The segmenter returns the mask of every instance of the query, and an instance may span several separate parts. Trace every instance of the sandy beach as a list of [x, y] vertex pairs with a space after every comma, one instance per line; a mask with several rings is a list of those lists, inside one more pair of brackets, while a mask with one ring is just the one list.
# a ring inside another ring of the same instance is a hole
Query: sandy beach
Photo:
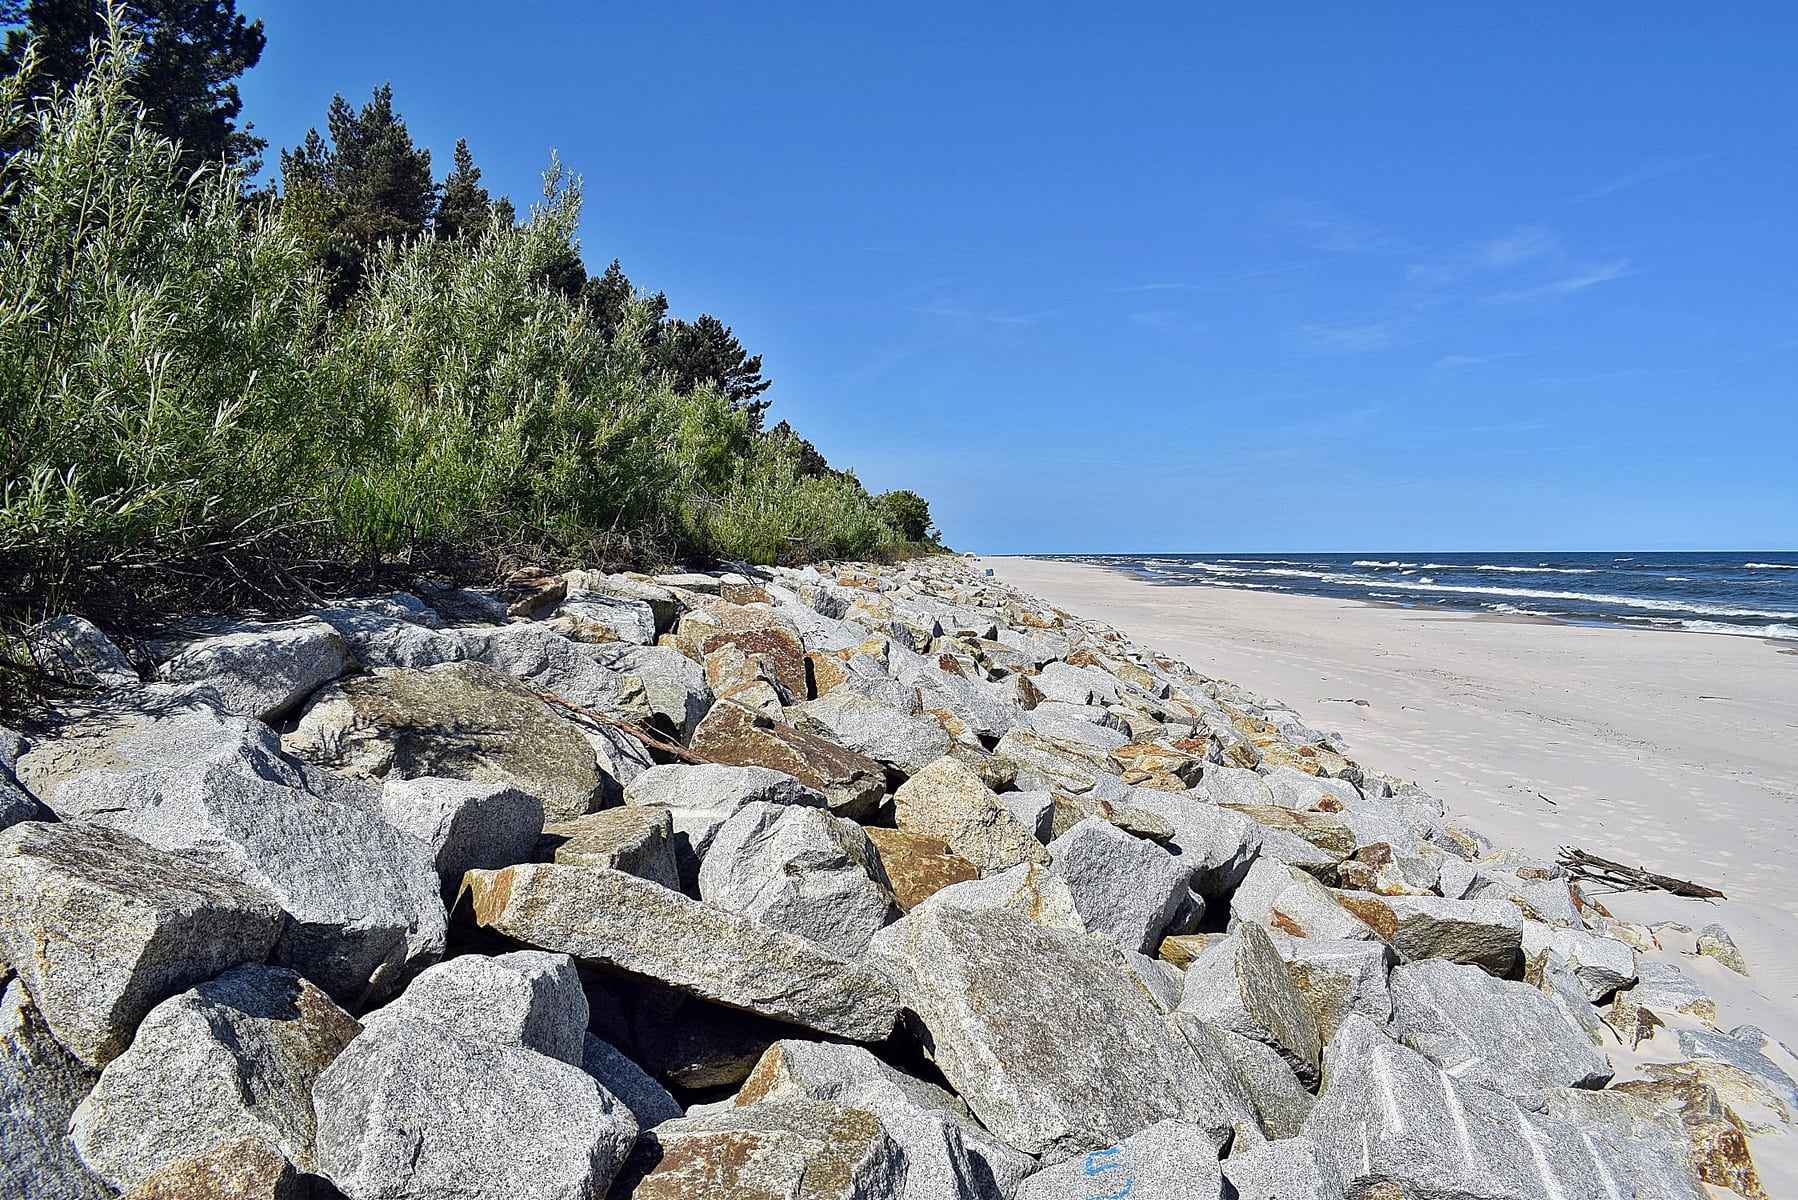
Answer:
[[1618, 917], [1643, 922], [1721, 923], [1732, 932], [1752, 971], [1745, 980], [1667, 936], [1667, 953], [1718, 997], [1726, 1023], [1752, 1022], [1791, 1046], [1798, 1041], [1798, 800], [1798, 657], [1791, 646], [1751, 637], [1586, 627], [1492, 616], [1462, 616], [1303, 596], [1148, 583], [1106, 567], [1007, 557], [980, 560], [1000, 579], [1075, 613], [1102, 620], [1198, 669], [1286, 702], [1321, 729], [1340, 731], [1357, 761], [1415, 780], [1449, 804], [1452, 815], [1493, 839], [1548, 859], [1564, 844], [1719, 888], [1730, 898], [1708, 903], [1658, 893], [1606, 895], [1602, 900]]

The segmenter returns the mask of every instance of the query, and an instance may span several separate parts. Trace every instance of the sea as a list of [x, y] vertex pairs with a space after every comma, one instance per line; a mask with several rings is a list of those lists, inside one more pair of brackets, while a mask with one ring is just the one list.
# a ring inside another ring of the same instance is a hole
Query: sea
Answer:
[[1613, 553], [1457, 553], [1062, 555], [1053, 557], [1113, 567], [1158, 583], [1310, 595], [1384, 603], [1419, 609], [1533, 615], [1574, 623], [1702, 631], [1798, 641], [1798, 552], [1621, 552]]

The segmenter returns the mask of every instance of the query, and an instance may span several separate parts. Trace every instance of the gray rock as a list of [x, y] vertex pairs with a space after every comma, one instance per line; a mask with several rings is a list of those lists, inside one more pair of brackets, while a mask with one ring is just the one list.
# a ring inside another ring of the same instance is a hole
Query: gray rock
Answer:
[[594, 748], [572, 723], [552, 714], [544, 702], [514, 679], [478, 662], [451, 662], [423, 670], [382, 671], [328, 686], [316, 697], [285, 744], [290, 754], [364, 778], [433, 776], [510, 784], [542, 800], [547, 819], [566, 820], [596, 808], [606, 782], [597, 765]]
[[1422, 961], [1397, 967], [1391, 975], [1395, 1030], [1405, 1043], [1466, 1083], [1484, 1086], [1529, 1108], [1539, 1108], [1547, 1092], [1558, 1087], [1601, 1088], [1614, 1074], [1609, 1062], [1549, 998], [1527, 984], [1497, 979], [1473, 967], [1441, 961]]
[[1201, 799], [1197, 793], [1164, 792], [1139, 787], [1132, 792], [1130, 803], [1160, 816], [1172, 826], [1175, 836], [1166, 844], [1189, 870], [1192, 888], [1208, 896], [1219, 896], [1240, 886], [1258, 856], [1266, 830], [1239, 813]]
[[874, 1114], [860, 1108], [822, 1101], [786, 1101], [745, 1106], [668, 1122], [645, 1134], [619, 1180], [618, 1193], [636, 1200], [688, 1200], [701, 1196], [724, 1200], [756, 1200], [786, 1196], [799, 1200], [897, 1200], [906, 1195], [907, 1157]]
[[1124, 950], [1125, 957], [1136, 979], [1163, 1013], [1171, 1013], [1177, 1008], [1183, 985], [1183, 972], [1169, 963], [1142, 953]]
[[459, 635], [467, 658], [509, 675], [536, 690], [551, 693], [566, 701], [605, 712], [615, 712], [621, 709], [622, 683], [620, 676], [600, 663], [593, 647], [572, 641], [540, 624], [528, 622], [483, 629], [461, 630]]
[[1106, 751], [1084, 743], [1049, 737], [1020, 725], [1008, 729], [995, 747], [995, 752], [1019, 763], [1018, 786], [1022, 788], [1057, 788], [1073, 794], [1084, 794], [1109, 787], [1122, 791], [1128, 788], [1117, 776]]
[[450, 1196], [477, 1200], [588, 1200], [605, 1192], [636, 1139], [637, 1125], [629, 1110], [579, 1068], [530, 1050], [462, 1034], [445, 1025], [377, 1012], [317, 1081], [312, 1092], [318, 1124], [316, 1155], [322, 1172], [352, 1200], [397, 1200], [401, 1197]]
[[307, 618], [255, 626], [196, 642], [162, 665], [158, 676], [169, 683], [208, 683], [218, 691], [228, 712], [272, 722], [294, 709], [319, 688], [359, 666], [343, 639], [330, 624], [315, 618]]
[[129, 1049], [106, 1065], [96, 1086], [72, 1116], [71, 1137], [88, 1168], [120, 1190], [130, 1189], [173, 1162], [201, 1157], [242, 1138], [256, 1138], [276, 1148], [301, 1171], [314, 1171], [315, 1120], [311, 1093], [314, 1082], [362, 1027], [315, 986], [289, 970], [247, 964], [160, 1003], [144, 1018]]
[[428, 627], [413, 617], [400, 617], [389, 613], [345, 606], [315, 611], [312, 616], [333, 628], [363, 668], [424, 668], [465, 658], [465, 651], [460, 636]]
[[24, 821], [37, 821], [53, 819], [53, 815], [17, 782], [8, 767], [0, 766], [0, 831]]
[[1237, 921], [1257, 924], [1301, 938], [1372, 940], [1378, 935], [1363, 919], [1338, 902], [1338, 896], [1305, 872], [1272, 859], [1257, 859], [1231, 898], [1231, 912]]
[[1496, 975], [1510, 975], [1517, 961], [1522, 942], [1523, 914], [1507, 901], [1479, 900], [1456, 901], [1427, 896], [1386, 896], [1364, 893], [1336, 893], [1336, 901], [1359, 917], [1394, 948], [1403, 962], [1437, 959], [1478, 966]]
[[543, 808], [541, 800], [506, 783], [424, 777], [386, 780], [380, 792], [380, 808], [387, 822], [430, 848], [438, 877], [451, 899], [466, 869], [492, 869], [530, 859], [543, 825]]
[[1063, 662], [1050, 662], [1032, 679], [1037, 688], [1047, 699], [1079, 705], [1117, 702], [1116, 681], [1104, 673], [1092, 668], [1071, 666]]
[[1302, 1138], [1266, 1142], [1231, 1155], [1222, 1165], [1223, 1177], [1235, 1190], [1237, 1200], [1343, 1200], [1343, 1190], [1319, 1165], [1317, 1147]]
[[638, 1065], [611, 1045], [587, 1032], [584, 1036], [581, 1067], [599, 1083], [601, 1087], [622, 1102], [632, 1113], [640, 1130], [648, 1130], [683, 1115], [682, 1107], [666, 1090]]
[[275, 944], [284, 923], [279, 907], [265, 896], [188, 858], [156, 849], [119, 832], [100, 826], [27, 823], [0, 834], [0, 956], [11, 963], [56, 1040], [89, 1067], [100, 1067], [125, 1050], [141, 1018], [165, 998], [240, 963], [262, 961]]
[[799, 706], [798, 722], [839, 744], [909, 775], [919, 770], [948, 752], [952, 738], [934, 717], [910, 715], [877, 700], [842, 689]]
[[999, 801], [1018, 821], [1021, 825], [1040, 841], [1046, 843], [1053, 839], [1053, 829], [1055, 814], [1055, 800], [1053, 791], [1045, 788], [1025, 791], [1002, 791], [997, 793]]
[[1328, 779], [1308, 774], [1292, 766], [1276, 766], [1263, 771], [1262, 776], [1271, 793], [1273, 804], [1296, 810], [1312, 810], [1331, 807], [1332, 800], [1337, 809], [1353, 809], [1362, 803], [1361, 793], [1347, 780]]
[[688, 742], [713, 703], [713, 694], [703, 667], [672, 646], [636, 646], [621, 642], [595, 648], [594, 659], [620, 675], [620, 707], [646, 721], [659, 726], [683, 743]]
[[1526, 961], [1552, 950], [1571, 966], [1588, 999], [1596, 1003], [1634, 982], [1637, 976], [1636, 954], [1629, 946], [1618, 940], [1573, 929], [1551, 927], [1540, 922], [1526, 919], [1523, 925], [1522, 948]]
[[96, 1082], [94, 1074], [56, 1042], [19, 981], [12, 980], [0, 996], [0, 1200], [36, 1200], [41, 1197], [63, 1200], [108, 1200], [115, 1193], [83, 1166], [67, 1133], [72, 1112]]
[[830, 1101], [872, 1112], [903, 1152], [908, 1167], [904, 1195], [910, 1200], [977, 1200], [1013, 1193], [1019, 1180], [1037, 1167], [1033, 1158], [995, 1142], [957, 1106], [954, 1096], [885, 1064], [861, 1047], [784, 1039], [769, 1047], [733, 1101], [737, 1105], [799, 1100]]
[[573, 959], [564, 954], [535, 951], [518, 951], [491, 957], [475, 954], [459, 956], [427, 969], [411, 982], [401, 996], [380, 1011], [392, 1017], [441, 1024], [463, 1036], [526, 1049], [575, 1065], [581, 1065], [589, 1009]]
[[1149, 952], [1159, 946], [1163, 934], [1187, 897], [1188, 869], [1162, 847], [1132, 835], [1097, 817], [1085, 818], [1049, 845], [1054, 870], [1066, 883], [1087, 930], [1115, 941], [1126, 951]]
[[1314, 1106], [1314, 1100], [1286, 1060], [1266, 1044], [1222, 1028], [1186, 1012], [1175, 1013], [1173, 1022], [1215, 1080], [1233, 1079], [1249, 1109], [1255, 1114], [1263, 1137], [1274, 1139], [1295, 1137]]
[[642, 603], [649, 607], [655, 620], [656, 633], [665, 632], [673, 626], [681, 608], [674, 594], [667, 588], [648, 581], [621, 574], [609, 575], [577, 571], [564, 574], [572, 593], [594, 593]]
[[1210, 803], [1256, 806], [1273, 805], [1276, 800], [1267, 780], [1253, 770], [1212, 763], [1207, 765], [1196, 792]]
[[1361, 1017], [1349, 1017], [1326, 1050], [1327, 1084], [1302, 1132], [1337, 1195], [1371, 1196], [1384, 1186], [1390, 1194], [1476, 1200], [1515, 1200], [1519, 1197], [1560, 1197], [1564, 1200], [1611, 1200], [1617, 1174], [1569, 1124], [1525, 1110], [1502, 1096], [1452, 1077], [1409, 1049], [1391, 1041]]
[[79, 687], [109, 688], [134, 687], [140, 683], [139, 676], [123, 653], [92, 623], [76, 615], [61, 615], [33, 626], [25, 632], [24, 639], [35, 662], [52, 679]]
[[1052, 930], [1006, 910], [970, 911], [927, 903], [883, 931], [870, 946], [870, 955], [891, 965], [908, 1008], [924, 1031], [937, 1065], [984, 1126], [1019, 1150], [1055, 1160], [1103, 1148], [1157, 1121], [1177, 1117], [1203, 1126], [1217, 1148], [1233, 1133], [1233, 1110], [1131, 976], [1118, 951], [1078, 934]]
[[570, 821], [544, 827], [540, 856], [559, 863], [607, 867], [632, 874], [679, 891], [682, 887], [676, 855], [672, 812], [667, 809], [628, 805], [591, 814]]
[[1684, 1014], [1694, 1016], [1708, 1024], [1716, 1018], [1716, 1003], [1702, 985], [1673, 965], [1646, 958], [1637, 960], [1638, 981], [1617, 997], [1617, 1003], [1626, 1001], [1638, 1007], [1646, 1007], [1660, 1014]]
[[1754, 1077], [1784, 1108], [1787, 1114], [1798, 1114], [1798, 1086], [1787, 1073], [1762, 1052], [1760, 1038], [1737, 1036], [1749, 1027], [1734, 1033], [1725, 1033], [1713, 1030], [1682, 1028], [1677, 1031], [1681, 1053], [1689, 1058], [1721, 1063]]
[[692, 899], [634, 876], [598, 867], [528, 864], [493, 872], [469, 872], [464, 893], [477, 924], [528, 945], [570, 954], [583, 962], [652, 979], [702, 999], [854, 1040], [879, 1041], [891, 1032], [898, 1013], [898, 998], [877, 971], [842, 958], [805, 939], [765, 927], [754, 920]]
[[1563, 1090], [1549, 1094], [1546, 1112], [1573, 1127], [1598, 1160], [1612, 1168], [1611, 1180], [1620, 1194], [1636, 1197], [1654, 1197], [1658, 1200], [1705, 1200], [1712, 1195], [1694, 1171], [1692, 1140], [1677, 1113], [1648, 1098], [1610, 1090], [1599, 1092]]
[[804, 937], [848, 958], [859, 956], [875, 933], [900, 914], [877, 849], [859, 825], [815, 807], [754, 803], [740, 809], [720, 826], [698, 871], [698, 891], [706, 902], [753, 918], [766, 926]]
[[670, 764], [652, 768], [633, 780], [624, 793], [628, 805], [668, 809], [672, 817], [675, 855], [683, 887], [696, 884], [700, 863], [708, 852], [718, 829], [735, 813], [750, 803], [824, 807], [826, 796], [783, 772], [763, 767], [710, 764]]
[[[1584, 987], [1567, 961], [1551, 949], [1532, 961], [1525, 973], [1525, 981], [1544, 993], [1571, 1023], [1585, 1032], [1593, 1044], [1602, 1048], [1608, 1044], [1605, 1020], [1587, 998]], [[1614, 1005], [1613, 1010], [1621, 1017], [1623, 1012]], [[1619, 1021], [1619, 1036], [1625, 1036], [1622, 1032], [1623, 1024]], [[1618, 1005], [1624, 1003], [1619, 996]]]
[[917, 772], [894, 792], [894, 823], [898, 828], [939, 838], [984, 874], [995, 873], [1025, 862], [1048, 863], [1049, 852], [968, 766], [947, 754]]
[[590, 591], [571, 591], [556, 611], [556, 617], [567, 621], [573, 628], [573, 638], [583, 642], [621, 642], [644, 646], [652, 645], [656, 639], [658, 621], [653, 608], [646, 602]]
[[1264, 1043], [1278, 1052], [1306, 1084], [1317, 1080], [1323, 1044], [1315, 1017], [1293, 986], [1285, 964], [1265, 928], [1245, 922], [1227, 939], [1209, 947], [1188, 966], [1179, 1009], [1229, 1031]]
[[992, 875], [943, 887], [914, 907], [913, 911], [930, 906], [953, 907], [971, 911], [1005, 909], [1018, 913], [1041, 925], [1078, 934], [1086, 933], [1085, 920], [1080, 914], [1065, 880], [1051, 868], [1035, 863], [1023, 863]]
[[1058, 701], [1046, 701], [1028, 712], [1027, 721], [1030, 728], [1048, 737], [1081, 742], [1107, 751], [1130, 743], [1131, 737], [1123, 722], [1099, 706], [1070, 704]]
[[1270, 935], [1285, 964], [1292, 984], [1317, 1021], [1321, 1036], [1327, 1041], [1351, 1013], [1364, 1016], [1382, 1028], [1389, 1026], [1394, 1008], [1388, 978], [1396, 957], [1388, 946], [1373, 940], [1297, 937], [1276, 933]]
[[330, 1192], [334, 1198], [340, 1194], [313, 1175], [302, 1176], [284, 1154], [260, 1138], [248, 1137], [232, 1140], [197, 1156], [176, 1159], [160, 1168], [124, 1195], [126, 1200], [317, 1200], [321, 1193]]
[[871, 818], [886, 796], [887, 770], [881, 763], [818, 735], [769, 720], [737, 704], [722, 701], [715, 704], [693, 734], [692, 750], [718, 763], [769, 768], [786, 773], [822, 793], [833, 814], [863, 821]]
[[282, 755], [272, 732], [258, 721], [199, 712], [159, 719], [130, 731], [87, 760], [88, 768], [61, 783], [55, 792], [60, 812], [114, 827], [162, 850], [185, 852], [279, 902], [291, 919], [283, 930], [273, 961], [297, 969], [346, 1004], [357, 1001], [375, 980], [374, 994], [389, 992], [406, 966], [434, 960], [443, 951], [446, 919], [430, 848], [390, 825], [373, 809], [308, 794], [296, 766]]
[[689, 572], [660, 574], [653, 577], [653, 584], [665, 590], [675, 590], [691, 592], [700, 595], [719, 596], [721, 584], [718, 578], [711, 575]]
[[1215, 1200], [1225, 1194], [1216, 1151], [1206, 1131], [1185, 1122], [1170, 1120], [1156, 1123], [1125, 1138], [1119, 1144], [1044, 1168], [1024, 1181], [1017, 1194], [1017, 1200], [1091, 1200], [1095, 1195], [1107, 1197], [1129, 1196], [1133, 1200]]

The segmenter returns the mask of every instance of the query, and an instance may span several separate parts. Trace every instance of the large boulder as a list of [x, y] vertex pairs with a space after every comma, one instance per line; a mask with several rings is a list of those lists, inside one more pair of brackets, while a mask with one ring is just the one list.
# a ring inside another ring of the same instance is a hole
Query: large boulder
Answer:
[[677, 890], [681, 888], [672, 815], [668, 809], [627, 805], [544, 827], [540, 842], [541, 856], [559, 863], [607, 867], [633, 874]]
[[0, 1200], [35, 1200], [39, 1197], [54, 1197], [58, 1200], [108, 1200], [115, 1192], [84, 1167], [67, 1132], [73, 1111], [95, 1083], [95, 1074], [58, 1044], [18, 980], [12, 980], [0, 996]]
[[948, 886], [926, 899], [912, 911], [935, 907], [949, 907], [967, 910], [1007, 909], [1047, 927], [1079, 934], [1086, 934], [1086, 921], [1075, 906], [1074, 898], [1065, 881], [1052, 868], [1033, 863], [1025, 863], [984, 877]]
[[459, 635], [420, 624], [423, 613], [399, 616], [394, 613], [345, 605], [317, 611], [310, 615], [334, 629], [364, 669], [389, 668], [425, 668], [465, 658], [466, 652]]
[[713, 694], [704, 668], [671, 646], [640, 646], [616, 643], [595, 649], [594, 659], [620, 675], [619, 706], [628, 714], [659, 727], [685, 744], [713, 704]]
[[434, 960], [443, 951], [446, 918], [430, 847], [387, 823], [377, 806], [311, 793], [299, 768], [282, 754], [273, 733], [261, 722], [200, 709], [110, 727], [115, 736], [96, 735], [83, 754], [65, 757], [54, 803], [60, 814], [114, 827], [162, 850], [186, 852], [276, 900], [289, 916], [273, 959], [298, 970], [345, 1003], [357, 1001], [374, 980], [374, 995], [391, 989], [407, 967]]
[[430, 847], [438, 879], [452, 898], [465, 870], [495, 868], [530, 859], [543, 825], [542, 800], [507, 783], [423, 777], [385, 780], [380, 792], [381, 813], [391, 825]]
[[1635, 982], [1637, 977], [1636, 953], [1631, 947], [1616, 939], [1575, 929], [1554, 927], [1538, 921], [1526, 919], [1523, 924], [1521, 949], [1527, 961], [1552, 951], [1568, 963], [1589, 1000], [1599, 1002]]
[[314, 617], [303, 618], [251, 627], [194, 642], [159, 668], [159, 677], [173, 683], [204, 683], [215, 687], [229, 712], [272, 722], [294, 709], [316, 690], [359, 665], [343, 639], [331, 625]]
[[899, 829], [942, 839], [952, 851], [973, 864], [983, 874], [992, 874], [1026, 862], [1048, 864], [1050, 853], [986, 785], [975, 771], [955, 757], [945, 755], [920, 770], [897, 789], [894, 796], [894, 822]]
[[363, 1030], [319, 1077], [312, 1091], [318, 1126], [316, 1152], [320, 1170], [351, 1200], [396, 1200], [400, 1197], [457, 1197], [466, 1200], [587, 1200], [603, 1195], [635, 1141], [638, 1127], [630, 1112], [582, 1069], [529, 1049], [466, 1034], [408, 1011], [384, 1012], [369, 1017]]
[[269, 1143], [303, 1172], [314, 1170], [315, 1121], [311, 1092], [314, 1081], [362, 1027], [319, 989], [291, 971], [246, 964], [160, 1003], [142, 1022], [129, 1049], [107, 1065], [93, 1091], [74, 1114], [71, 1135], [83, 1160], [93, 1171], [121, 1190], [136, 1186], [172, 1162], [201, 1157], [246, 1137]]
[[1258, 925], [1243, 922], [1232, 936], [1209, 947], [1188, 966], [1179, 1008], [1230, 1032], [1264, 1043], [1279, 1053], [1302, 1080], [1309, 1083], [1317, 1079], [1323, 1042], [1314, 1015], [1293, 986], [1285, 964], [1267, 931]]
[[654, 644], [657, 632], [657, 619], [652, 607], [644, 602], [599, 592], [571, 591], [557, 609], [551, 626], [565, 626], [569, 636], [577, 641], [591, 643], [621, 642], [644, 646]]
[[475, 662], [452, 662], [421, 670], [380, 671], [327, 687], [316, 697], [285, 744], [290, 754], [365, 778], [432, 776], [509, 784], [541, 799], [547, 820], [566, 820], [597, 808], [605, 783], [591, 745], [571, 723], [557, 716], [523, 684], [492, 668]]
[[140, 682], [138, 674], [124, 654], [103, 632], [84, 618], [70, 614], [43, 621], [25, 631], [24, 640], [35, 662], [51, 679], [78, 687], [106, 689], [137, 686]]
[[302, 1176], [282, 1152], [260, 1138], [246, 1137], [230, 1141], [201, 1154], [169, 1161], [124, 1194], [122, 1200], [316, 1200], [322, 1188], [315, 1188], [316, 1176]]
[[1371, 926], [1337, 901], [1337, 895], [1308, 873], [1273, 859], [1256, 859], [1230, 900], [1231, 914], [1240, 921], [1254, 923], [1298, 938], [1372, 940], [1378, 936]]
[[488, 628], [460, 630], [459, 635], [467, 659], [493, 668], [527, 685], [531, 690], [552, 694], [567, 702], [606, 712], [618, 711], [622, 697], [621, 676], [601, 663], [598, 647], [576, 642], [539, 623], [523, 622]]
[[1184, 793], [1138, 788], [1131, 793], [1130, 803], [1163, 818], [1175, 832], [1165, 846], [1177, 855], [1190, 874], [1191, 887], [1208, 896], [1219, 896], [1237, 887], [1257, 861], [1266, 829], [1238, 813], [1202, 799], [1197, 793]]
[[763, 767], [714, 764], [667, 764], [645, 771], [626, 788], [624, 798], [628, 806], [668, 810], [671, 816], [675, 857], [682, 887], [694, 887], [700, 865], [720, 827], [741, 808], [754, 803], [824, 807], [827, 798], [786, 772]]
[[1294, 989], [1315, 1018], [1322, 1038], [1329, 1039], [1351, 1013], [1358, 1013], [1382, 1028], [1388, 1027], [1394, 1011], [1388, 975], [1397, 958], [1387, 945], [1372, 940], [1302, 937], [1272, 933], [1272, 942], [1284, 961]]
[[1106, 1147], [1158, 1121], [1177, 1117], [1201, 1124], [1220, 1147], [1234, 1128], [1228, 1105], [1132, 975], [1120, 952], [1080, 934], [1049, 929], [1003, 908], [973, 911], [930, 902], [876, 936], [869, 953], [889, 964], [941, 1071], [985, 1126], [1018, 1150], [1056, 1160]]
[[640, 1130], [647, 1130], [683, 1115], [683, 1109], [670, 1093], [640, 1066], [617, 1049], [591, 1033], [584, 1034], [580, 1066], [605, 1089], [629, 1108]]
[[1189, 871], [1172, 855], [1154, 843], [1135, 836], [1102, 819], [1089, 816], [1048, 845], [1055, 871], [1066, 883], [1088, 931], [1105, 936], [1127, 950], [1145, 954], [1159, 946], [1164, 931], [1190, 897], [1187, 886]]
[[853, 1040], [878, 1041], [891, 1033], [898, 1014], [899, 999], [879, 972], [829, 952], [814, 943], [624, 873], [596, 867], [533, 863], [492, 872], [472, 871], [464, 882], [471, 919], [483, 927], [530, 946], [568, 953], [585, 963], [651, 979], [703, 999]]
[[979, 878], [979, 871], [972, 863], [951, 851], [945, 841], [928, 835], [905, 830], [870, 827], [864, 831], [878, 850], [896, 901], [901, 911], [909, 911], [932, 895], [950, 885]]
[[907, 1176], [906, 1156], [873, 1114], [864, 1109], [830, 1102], [798, 1100], [754, 1105], [670, 1121], [643, 1135], [613, 1194], [635, 1200], [690, 1200], [701, 1196], [719, 1200], [902, 1200]]
[[1206, 1131], [1185, 1122], [1170, 1120], [1156, 1123], [1122, 1140], [1119, 1144], [1050, 1166], [1023, 1180], [1016, 1200], [1093, 1200], [1094, 1196], [1111, 1197], [1129, 1196], [1131, 1200], [1217, 1200], [1224, 1195], [1222, 1177], [1215, 1147]]
[[859, 956], [875, 933], [899, 915], [879, 853], [861, 826], [818, 808], [757, 803], [743, 807], [720, 827], [698, 873], [698, 890], [705, 902], [752, 917], [767, 926], [801, 936], [847, 957]]
[[904, 1194], [908, 1200], [982, 1200], [1012, 1193], [1021, 1178], [1037, 1167], [1033, 1159], [998, 1142], [968, 1116], [965, 1108], [950, 1093], [891, 1067], [861, 1047], [787, 1039], [770, 1045], [732, 1101], [738, 1106], [795, 1100], [830, 1101], [864, 1109], [874, 1114], [903, 1152], [908, 1167]]
[[280, 937], [285, 922], [279, 906], [264, 895], [187, 857], [160, 850], [103, 826], [26, 823], [0, 833], [0, 956], [9, 961], [55, 1039], [89, 1067], [101, 1067], [126, 1049], [139, 1022], [162, 1000], [240, 963], [263, 961]]
[[790, 775], [824, 795], [831, 812], [853, 819], [866, 819], [872, 815], [885, 795], [886, 773], [881, 763], [817, 735], [769, 721], [738, 705], [722, 702], [715, 704], [693, 734], [691, 747], [696, 753], [721, 764], [770, 768]]
[[870, 697], [841, 689], [800, 706], [799, 723], [850, 749], [874, 759], [909, 776], [949, 751], [952, 739], [941, 723], [932, 717], [915, 715]]
[[1403, 962], [1437, 959], [1475, 965], [1495, 975], [1509, 975], [1517, 963], [1522, 944], [1523, 916], [1516, 906], [1503, 900], [1452, 900], [1431, 896], [1384, 896], [1361, 892], [1336, 892], [1338, 902], [1361, 919], [1395, 950]]
[[1482, 1085], [1532, 1108], [1540, 1105], [1549, 1090], [1561, 1087], [1601, 1088], [1614, 1074], [1609, 1062], [1547, 996], [1527, 984], [1497, 979], [1471, 966], [1433, 960], [1401, 965], [1391, 975], [1395, 1030], [1404, 1043], [1470, 1084]]
[[566, 955], [539, 951], [519, 951], [491, 957], [475, 954], [464, 955], [433, 966], [414, 979], [400, 997], [380, 1011], [391, 1016], [434, 1022], [465, 1036], [526, 1049], [575, 1065], [582, 1065], [589, 1007], [573, 960]]

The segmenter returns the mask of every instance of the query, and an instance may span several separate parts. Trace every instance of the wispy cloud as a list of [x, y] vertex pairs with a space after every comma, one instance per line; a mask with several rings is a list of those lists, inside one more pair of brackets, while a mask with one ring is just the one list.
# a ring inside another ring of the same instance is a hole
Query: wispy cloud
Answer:
[[1410, 252], [1410, 243], [1382, 225], [1353, 215], [1340, 212], [1321, 202], [1309, 200], [1285, 200], [1275, 206], [1274, 215], [1277, 220], [1300, 231], [1311, 249], [1341, 255], [1397, 254]]
[[1474, 355], [1451, 354], [1439, 357], [1433, 365], [1437, 370], [1446, 371], [1462, 370], [1492, 363], [1525, 357], [1531, 352], [1525, 351], [1507, 351]]
[[1434, 285], [1446, 284], [1471, 275], [1505, 271], [1548, 255], [1559, 246], [1559, 237], [1549, 230], [1532, 226], [1517, 229], [1502, 235], [1481, 241], [1440, 262], [1414, 265], [1408, 270], [1409, 277], [1416, 282]]
[[1710, 155], [1698, 155], [1672, 159], [1658, 160], [1612, 178], [1592, 188], [1565, 198], [1561, 203], [1574, 204], [1590, 202], [1629, 188], [1682, 171], [1707, 159]]
[[1382, 320], [1373, 322], [1340, 324], [1320, 323], [1308, 324], [1295, 331], [1298, 339], [1312, 354], [1352, 354], [1372, 352], [1392, 345], [1398, 330], [1396, 323]]
[[911, 307], [908, 311], [971, 325], [988, 325], [1012, 329], [1028, 327], [1059, 311], [1053, 308], [1033, 312], [1015, 313], [992, 311], [980, 311], [961, 302], [945, 301], [922, 306]]
[[1636, 274], [1629, 259], [1621, 259], [1610, 263], [1589, 267], [1570, 275], [1531, 287], [1499, 293], [1491, 298], [1496, 302], [1513, 303], [1573, 294], [1598, 285]]

